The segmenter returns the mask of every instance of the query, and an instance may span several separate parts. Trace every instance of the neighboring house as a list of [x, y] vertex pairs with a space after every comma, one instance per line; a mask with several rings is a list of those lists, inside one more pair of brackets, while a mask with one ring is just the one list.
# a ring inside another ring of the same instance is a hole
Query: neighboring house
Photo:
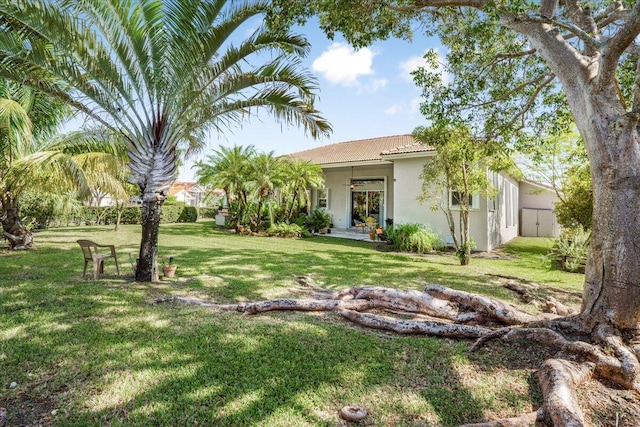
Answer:
[[559, 200], [555, 190], [551, 187], [534, 181], [526, 180], [520, 181], [520, 196], [519, 196], [521, 235], [528, 237], [558, 237], [560, 233], [560, 227], [553, 212], [555, 203]]
[[[435, 149], [421, 144], [410, 135], [398, 135], [337, 143], [290, 154], [291, 157], [307, 160], [322, 166], [325, 177], [325, 188], [314, 190], [312, 206], [325, 208], [331, 216], [334, 227], [343, 229], [354, 228], [357, 223], [371, 216], [384, 226], [386, 219], [392, 219], [396, 224], [414, 222], [426, 224], [446, 242], [452, 241], [445, 215], [441, 210], [432, 211], [432, 200], [421, 203], [417, 200], [422, 192], [421, 173], [426, 160], [435, 154]], [[493, 200], [473, 195], [470, 218], [472, 235], [478, 250], [490, 250], [518, 236], [519, 212], [519, 182], [505, 173], [487, 172], [499, 193]], [[455, 208], [456, 200], [449, 195], [443, 195], [444, 200], [449, 202]]]
[[168, 192], [168, 196], [175, 196], [178, 202], [184, 202], [187, 206], [204, 207], [206, 206], [204, 201], [206, 193], [206, 190], [195, 182], [176, 182], [173, 183]]

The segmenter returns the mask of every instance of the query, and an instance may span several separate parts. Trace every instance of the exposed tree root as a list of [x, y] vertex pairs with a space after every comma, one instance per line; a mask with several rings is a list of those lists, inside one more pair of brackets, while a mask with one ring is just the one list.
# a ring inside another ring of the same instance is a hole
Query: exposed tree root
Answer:
[[548, 314], [544, 314], [536, 316], [521, 310], [514, 306], [492, 298], [451, 289], [436, 285], [429, 285], [425, 287], [424, 292], [434, 297], [446, 300], [456, 304], [460, 307], [469, 310], [474, 311], [480, 315], [501, 323], [507, 325], [518, 325], [525, 324], [537, 321], [556, 318], [556, 315]]
[[[154, 304], [170, 302], [196, 305], [222, 311], [235, 311], [248, 315], [277, 311], [332, 311], [361, 326], [403, 334], [426, 335], [462, 339], [476, 339], [470, 351], [477, 351], [492, 339], [508, 342], [537, 342], [556, 352], [554, 357], [545, 361], [537, 373], [544, 399], [542, 405], [537, 411], [511, 418], [466, 425], [480, 427], [549, 425], [558, 426], [583, 426], [587, 424], [576, 393], [581, 384], [592, 379], [599, 379], [615, 383], [624, 388], [640, 392], [640, 341], [624, 337], [608, 324], [586, 329], [579, 316], [561, 317], [555, 314], [533, 315], [507, 303], [491, 298], [433, 285], [426, 286], [423, 292], [412, 290], [400, 290], [377, 287], [356, 286], [345, 290], [331, 291], [318, 286], [309, 276], [300, 276], [295, 279], [304, 287], [307, 298], [301, 299], [283, 298], [263, 301], [229, 304], [217, 304], [190, 298], [174, 297], [155, 299]], [[557, 313], [570, 314], [574, 312], [561, 304], [555, 305]], [[514, 288], [520, 295], [530, 295], [526, 289]]]
[[541, 297], [534, 294], [528, 289], [522, 286], [520, 286], [511, 281], [503, 286], [519, 294], [524, 302], [535, 302], [539, 304], [544, 312], [556, 314], [562, 316], [573, 315], [578, 313], [575, 310], [563, 304], [551, 297]]
[[558, 293], [580, 298], [582, 297], [582, 292], [569, 290], [564, 289], [545, 285], [544, 286], [530, 280], [515, 276], [499, 274], [485, 274], [491, 277], [495, 277], [508, 280], [514, 282], [518, 282], [531, 288], [535, 290], [543, 289], [547, 291], [552, 291]]

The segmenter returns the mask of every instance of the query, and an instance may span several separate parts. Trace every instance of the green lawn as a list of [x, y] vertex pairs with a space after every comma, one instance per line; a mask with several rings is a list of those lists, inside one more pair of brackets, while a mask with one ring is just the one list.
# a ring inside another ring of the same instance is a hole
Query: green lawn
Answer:
[[[547, 269], [541, 259], [550, 242], [542, 239], [519, 239], [504, 249], [501, 259], [473, 259], [470, 267], [460, 267], [452, 254], [417, 256], [378, 251], [375, 244], [320, 237], [299, 240], [238, 236], [213, 229], [211, 221], [194, 224], [162, 225], [160, 239], [161, 255], [174, 256], [179, 266], [176, 280], [150, 284], [132, 283], [128, 253], [135, 258], [139, 240], [139, 226], [125, 226], [117, 233], [103, 226], [48, 230], [35, 235], [37, 250], [0, 254], [0, 406], [8, 409], [9, 425], [112, 425], [329, 426], [342, 425], [336, 411], [348, 403], [362, 403], [372, 413], [364, 425], [381, 426], [453, 425], [532, 410], [540, 396], [532, 373], [544, 352], [528, 346], [525, 358], [520, 348], [493, 343], [476, 354], [466, 352], [471, 342], [419, 337], [401, 337], [357, 327], [332, 314], [276, 313], [250, 317], [187, 306], [150, 304], [156, 297], [174, 294], [219, 302], [244, 301], [298, 295], [294, 276], [312, 273], [315, 281], [332, 290], [362, 284], [420, 290], [426, 282], [495, 296], [520, 305], [511, 292], [502, 288], [490, 274], [512, 275], [568, 290], [581, 290], [583, 276]], [[107, 260], [105, 278], [96, 282], [82, 279], [82, 256], [75, 241], [81, 237], [116, 245], [124, 277], [115, 277], [113, 263]]]

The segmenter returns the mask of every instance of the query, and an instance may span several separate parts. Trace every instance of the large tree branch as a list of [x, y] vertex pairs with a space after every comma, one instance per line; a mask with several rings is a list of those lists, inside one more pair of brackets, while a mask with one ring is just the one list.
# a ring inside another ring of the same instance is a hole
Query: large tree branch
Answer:
[[638, 0], [629, 19], [615, 35], [608, 40], [602, 54], [601, 66], [599, 79], [601, 87], [612, 85], [614, 81], [616, 71], [620, 57], [633, 42], [640, 32], [640, 0]]
[[569, 16], [574, 23], [584, 32], [592, 35], [597, 38], [598, 36], [598, 29], [588, 7], [583, 8], [580, 1], [576, 0], [565, 0], [565, 5]]
[[481, 9], [485, 7], [488, 1], [484, 0], [417, 0], [411, 4], [400, 6], [395, 6], [391, 5], [387, 7], [391, 10], [402, 12], [413, 11], [421, 9], [430, 8], [436, 9], [446, 7], [471, 7]]
[[636, 72], [634, 84], [633, 89], [633, 99], [632, 112], [640, 113], [640, 57], [636, 62]]
[[549, 18], [551, 18], [555, 16], [558, 5], [558, 0], [543, 0], [541, 3], [540, 12], [542, 16]]
[[593, 36], [579, 27], [559, 20], [554, 18], [548, 18], [544, 16], [532, 15], [519, 15], [517, 19], [522, 22], [527, 22], [547, 24], [568, 31], [572, 36], [577, 37], [593, 50], [587, 54], [591, 55], [598, 49], [602, 47], [603, 43], [598, 38]]
[[[537, 96], [539, 93], [542, 87], [550, 83], [555, 77], [555, 75], [551, 74], [552, 75], [547, 74], [536, 77], [537, 78], [524, 82], [497, 98], [488, 101], [470, 105], [470, 108], [476, 108], [494, 104], [511, 98], [515, 94], [521, 91], [527, 87], [536, 84], [540, 83], [534, 95]], [[529, 107], [532, 104], [528, 103]]]
[[548, 85], [554, 80], [556, 76], [552, 74], [539, 85], [529, 99], [525, 105], [520, 109], [506, 125], [508, 127], [512, 126], [515, 122], [530, 110], [538, 96], [544, 87]]
[[[526, 16], [508, 14], [500, 16], [500, 23], [504, 26], [513, 30], [527, 37], [532, 46], [545, 61], [554, 74], [558, 77], [569, 96], [582, 97], [584, 84], [594, 78], [597, 73], [597, 66], [592, 59], [583, 55], [563, 37], [558, 30], [553, 28], [552, 24], [544, 22], [543, 18], [530, 19]], [[600, 41], [592, 40], [596, 43]]]
[[614, 2], [610, 7], [605, 10], [605, 13], [598, 17], [596, 17], [596, 23], [599, 29], [601, 30], [607, 26], [617, 21], [626, 20], [631, 16], [631, 11], [623, 8], [622, 4], [619, 2]]

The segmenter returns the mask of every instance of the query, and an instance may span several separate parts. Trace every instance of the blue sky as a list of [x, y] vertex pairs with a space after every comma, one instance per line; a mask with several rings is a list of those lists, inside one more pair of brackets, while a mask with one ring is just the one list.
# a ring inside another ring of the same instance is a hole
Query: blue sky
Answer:
[[[314, 22], [293, 31], [306, 35], [312, 46], [311, 53], [305, 60], [306, 65], [318, 79], [319, 89], [316, 106], [334, 128], [331, 137], [316, 140], [304, 134], [302, 129], [276, 123], [264, 113], [244, 123], [242, 127], [226, 132], [222, 135], [212, 134], [203, 153], [199, 158], [203, 158], [218, 146], [253, 145], [260, 151], [273, 151], [278, 155], [299, 151], [322, 145], [352, 140], [409, 133], [417, 126], [426, 124], [425, 119], [419, 114], [420, 92], [411, 79], [410, 71], [423, 64], [422, 56], [429, 48], [438, 48], [437, 39], [429, 39], [418, 34], [412, 42], [395, 39], [376, 43], [369, 47], [356, 51], [339, 36], [333, 41], [327, 39]], [[179, 181], [190, 181], [195, 179], [190, 160], [180, 168]]]

